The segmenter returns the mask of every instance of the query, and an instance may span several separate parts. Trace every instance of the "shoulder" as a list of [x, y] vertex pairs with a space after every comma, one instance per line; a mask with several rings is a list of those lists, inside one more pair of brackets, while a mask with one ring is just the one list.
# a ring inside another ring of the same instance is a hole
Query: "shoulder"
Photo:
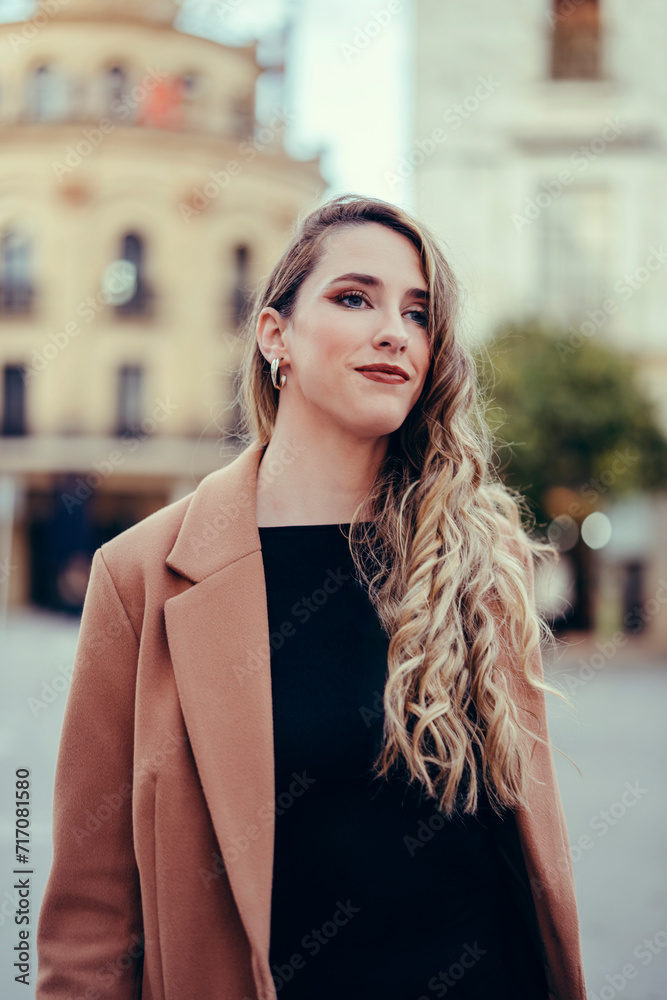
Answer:
[[145, 610], [147, 595], [151, 592], [160, 602], [170, 595], [173, 575], [166, 563], [167, 557], [173, 547], [185, 516], [195, 494], [194, 490], [185, 496], [161, 508], [102, 544], [95, 553], [103, 562], [124, 608], [136, 631], [140, 630]]
[[107, 565], [126, 569], [135, 564], [147, 565], [158, 562], [164, 562], [174, 544], [186, 513], [195, 494], [194, 490], [185, 496], [161, 508], [120, 533], [101, 545], [102, 554]]

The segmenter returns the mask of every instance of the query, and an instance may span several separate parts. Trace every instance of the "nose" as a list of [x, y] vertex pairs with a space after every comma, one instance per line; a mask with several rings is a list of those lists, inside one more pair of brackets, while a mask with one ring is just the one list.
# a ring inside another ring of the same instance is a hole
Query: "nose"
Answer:
[[375, 345], [379, 347], [386, 347], [403, 352], [407, 349], [408, 341], [408, 335], [403, 323], [403, 318], [400, 313], [396, 314], [392, 313], [382, 324], [375, 337]]

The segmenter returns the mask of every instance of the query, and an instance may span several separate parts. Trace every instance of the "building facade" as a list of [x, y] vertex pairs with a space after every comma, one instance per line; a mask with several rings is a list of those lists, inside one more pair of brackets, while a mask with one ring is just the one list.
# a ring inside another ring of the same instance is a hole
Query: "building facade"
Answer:
[[236, 419], [231, 405], [241, 346], [237, 332], [253, 288], [273, 266], [299, 213], [316, 205], [326, 188], [317, 160], [297, 161], [282, 146], [290, 111], [277, 106], [257, 122], [254, 93], [261, 72], [255, 45], [230, 47], [174, 29], [178, 4], [164, 0], [44, 0], [29, 21], [0, 25], [0, 544], [0, 583], [6, 604], [34, 603], [57, 608], [80, 609], [92, 550], [111, 535], [195, 487], [202, 476], [225, 462]]
[[[464, 5], [416, 0], [414, 139], [401, 170], [414, 184], [415, 209], [442, 235], [467, 294], [466, 330], [473, 341], [482, 341], [499, 323], [540, 317], [569, 331], [573, 348], [590, 338], [624, 351], [636, 362], [645, 393], [655, 402], [662, 425], [667, 432], [667, 187], [667, 75], [664, 68], [667, 22], [661, 0], [637, 0], [630, 9], [620, 0], [471, 0]], [[622, 623], [629, 609], [653, 607], [667, 577], [667, 500], [634, 496], [616, 505], [602, 504], [614, 527], [609, 543], [599, 552], [617, 606], [616, 621]], [[647, 629], [667, 649], [667, 617], [663, 611], [647, 613]]]

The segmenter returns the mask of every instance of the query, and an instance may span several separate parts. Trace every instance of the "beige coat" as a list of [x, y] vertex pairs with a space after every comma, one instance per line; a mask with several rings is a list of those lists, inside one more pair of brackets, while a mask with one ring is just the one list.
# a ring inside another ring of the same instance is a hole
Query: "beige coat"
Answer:
[[[148, 517], [101, 546], [94, 554], [58, 755], [53, 820], [54, 857], [39, 917], [37, 1000], [112, 998], [116, 1000], [272, 1000], [277, 997], [268, 963], [274, 835], [274, 770], [269, 630], [263, 566], [256, 514], [256, 475], [263, 449], [255, 442], [225, 467], [206, 476], [192, 493]], [[585, 1000], [575, 888], [566, 825], [551, 752], [534, 740], [534, 772], [543, 784], [533, 784], [530, 810], [517, 812], [517, 825], [538, 919], [551, 1000]], [[548, 733], [545, 698], [517, 685], [515, 695], [527, 719], [536, 712], [543, 735]], [[512, 686], [517, 672], [505, 662]]]

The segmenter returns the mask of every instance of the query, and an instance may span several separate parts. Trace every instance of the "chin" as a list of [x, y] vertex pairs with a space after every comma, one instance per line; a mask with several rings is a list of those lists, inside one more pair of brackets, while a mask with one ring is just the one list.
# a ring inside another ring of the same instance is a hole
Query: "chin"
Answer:
[[365, 438], [376, 438], [388, 436], [399, 430], [405, 420], [406, 417], [382, 421], [371, 419], [367, 421], [360, 420], [353, 428], [356, 433]]
[[382, 437], [390, 435], [398, 430], [408, 417], [410, 410], [406, 408], [405, 401], [387, 400], [384, 405], [376, 399], [375, 402], [360, 406], [352, 401], [347, 409], [341, 411], [337, 406], [335, 413], [332, 409], [328, 409], [328, 424], [338, 424], [348, 434], [353, 434], [365, 439]]

